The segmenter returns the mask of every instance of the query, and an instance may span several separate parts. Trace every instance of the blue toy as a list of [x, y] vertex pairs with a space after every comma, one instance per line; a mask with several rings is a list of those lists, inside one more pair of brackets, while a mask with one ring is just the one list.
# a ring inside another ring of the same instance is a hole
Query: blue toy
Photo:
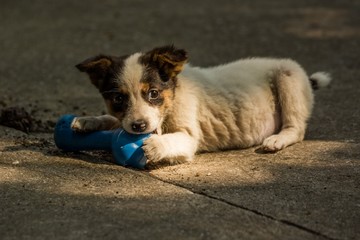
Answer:
[[103, 150], [112, 151], [116, 163], [123, 166], [129, 166], [142, 169], [145, 167], [146, 162], [146, 158], [142, 149], [143, 141], [151, 135], [149, 134], [130, 134], [122, 129], [103, 131], [98, 131], [86, 133], [80, 133], [75, 131], [71, 128], [71, 124], [76, 115], [63, 115], [58, 121], [55, 127], [54, 137], [56, 146], [65, 151]]

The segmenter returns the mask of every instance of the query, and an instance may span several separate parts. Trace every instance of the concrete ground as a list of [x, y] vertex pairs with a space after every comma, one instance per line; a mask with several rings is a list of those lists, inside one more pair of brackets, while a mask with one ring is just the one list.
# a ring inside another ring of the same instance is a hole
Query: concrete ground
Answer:
[[[351, 0], [318, 1], [312, 0], [295, 1], [281, 0], [177, 1], [116, 0], [62, 1], [20, 1], [2, 0], [0, 7], [0, 110], [15, 106], [22, 107], [45, 126], [28, 134], [0, 125], [0, 239], [273, 239], [360, 239], [360, 2]], [[55, 148], [51, 131], [54, 123], [61, 114], [95, 115], [103, 112], [104, 106], [99, 95], [83, 74], [78, 72], [73, 66], [87, 57], [100, 53], [121, 55], [170, 43], [187, 49], [194, 65], [209, 66], [251, 56], [289, 57], [298, 60], [309, 73], [320, 70], [330, 71], [334, 79], [331, 88], [317, 92], [314, 113], [310, 121], [305, 141], [274, 154], [260, 154], [256, 148], [198, 155], [193, 163], [142, 171], [134, 170], [112, 164], [110, 155], [102, 153], [63, 153]]]

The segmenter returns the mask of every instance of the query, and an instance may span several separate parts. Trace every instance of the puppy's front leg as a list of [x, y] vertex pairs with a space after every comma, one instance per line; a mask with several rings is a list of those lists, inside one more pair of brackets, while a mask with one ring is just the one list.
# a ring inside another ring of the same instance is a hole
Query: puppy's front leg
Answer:
[[197, 143], [196, 139], [192, 137], [188, 134], [183, 132], [178, 132], [174, 133], [159, 135], [154, 134], [151, 137], [144, 141], [143, 149], [147, 158], [151, 162], [157, 162], [163, 160], [168, 162], [172, 164], [184, 162], [191, 161], [197, 149]]
[[120, 123], [118, 119], [110, 115], [103, 115], [99, 116], [81, 117], [75, 117], [71, 125], [71, 128], [79, 132], [87, 132], [103, 130], [108, 130], [115, 129], [120, 127]]

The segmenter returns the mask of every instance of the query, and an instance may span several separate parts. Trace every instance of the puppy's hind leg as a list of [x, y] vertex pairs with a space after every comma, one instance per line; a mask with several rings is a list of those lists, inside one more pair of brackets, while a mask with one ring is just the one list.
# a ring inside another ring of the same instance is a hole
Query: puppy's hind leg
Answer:
[[281, 110], [281, 119], [282, 123], [280, 132], [265, 139], [263, 143], [263, 149], [266, 151], [277, 151], [295, 143], [302, 141], [304, 137], [306, 128], [306, 123], [311, 114], [313, 103], [313, 95], [309, 80], [303, 69], [296, 63], [287, 59], [283, 63], [281, 68], [274, 73], [273, 83], [275, 88], [274, 90], [277, 95], [277, 99]]

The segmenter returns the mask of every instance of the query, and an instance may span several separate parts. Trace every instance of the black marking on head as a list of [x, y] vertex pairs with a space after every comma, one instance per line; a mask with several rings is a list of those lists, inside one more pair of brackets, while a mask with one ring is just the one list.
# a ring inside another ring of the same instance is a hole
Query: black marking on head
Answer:
[[155, 87], [159, 89], [172, 89], [176, 87], [177, 82], [177, 78], [175, 77], [166, 81], [165, 81], [157, 69], [151, 67], [147, 67], [145, 71], [141, 80], [141, 83], [145, 83], [150, 85], [150, 89], [151, 87]]
[[150, 51], [143, 55], [140, 59], [140, 63], [145, 65], [147, 68], [151, 68], [157, 71], [162, 81], [166, 82], [170, 80], [175, 79], [177, 75], [181, 72], [184, 66], [188, 59], [187, 53], [185, 50], [176, 48], [172, 45], [156, 48]]
[[[141, 92], [142, 98], [151, 105], [157, 106], [161, 106], [164, 102], [164, 97], [162, 93], [164, 91], [158, 88], [153, 87], [149, 89], [148, 90], [146, 86]], [[150, 95], [152, 95], [152, 91], [156, 91], [158, 92], [158, 96], [155, 98]]]
[[77, 68], [82, 72], [86, 72], [89, 76], [92, 82], [98, 89], [101, 93], [108, 91], [117, 87], [116, 81], [114, 81], [121, 71], [124, 65], [124, 59], [128, 56], [118, 57], [103, 55], [99, 55], [88, 59], [76, 65]]
[[[156, 69], [149, 67], [147, 67], [140, 82], [141, 82], [141, 94], [144, 100], [148, 102], [150, 104], [155, 106], [159, 106], [163, 105], [166, 99], [164, 98], [173, 98], [177, 84], [177, 78], [175, 77], [167, 81], [163, 81], [163, 80]], [[156, 98], [151, 97], [151, 91], [157, 91], [158, 93], [158, 97]], [[169, 94], [170, 91], [173, 94]]]
[[128, 109], [129, 105], [129, 95], [126, 93], [121, 92], [117, 89], [112, 89], [114, 90], [102, 92], [102, 95], [104, 99], [108, 102], [111, 111], [115, 113], [124, 112]]

